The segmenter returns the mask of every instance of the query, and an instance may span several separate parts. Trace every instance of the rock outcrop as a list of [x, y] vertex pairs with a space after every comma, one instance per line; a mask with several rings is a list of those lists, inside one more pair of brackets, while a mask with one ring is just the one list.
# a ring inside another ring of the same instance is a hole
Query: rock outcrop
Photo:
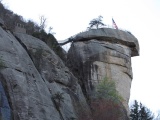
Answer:
[[[53, 47], [53, 42], [50, 38], [46, 45], [46, 43], [39, 39], [23, 33], [12, 33], [3, 26], [5, 26], [4, 21], [0, 19], [0, 119], [7, 120], [70, 120], [74, 119], [79, 120], [91, 120], [91, 111], [87, 101], [97, 84], [106, 77], [107, 77], [115, 82], [117, 90], [124, 99], [123, 104], [128, 111], [128, 102], [130, 95], [130, 89], [132, 78], [131, 57], [139, 55], [139, 47], [137, 39], [130, 33], [118, 30], [102, 28], [95, 30], [90, 30], [79, 34], [71, 40], [73, 42], [67, 56], [67, 63], [66, 60], [65, 53], [61, 49], [62, 54], [60, 54], [58, 49], [55, 54]], [[68, 67], [63, 63], [65, 62], [68, 66]], [[61, 59], [62, 58], [64, 62]]]
[[131, 34], [131, 33], [119, 30], [107, 28], [102, 28], [100, 29], [95, 29], [84, 32], [77, 35], [74, 39], [70, 49], [68, 53], [68, 65], [71, 69], [75, 76], [79, 79], [79, 83], [81, 84], [83, 92], [85, 96], [90, 97], [90, 95], [94, 89], [97, 84], [106, 77], [115, 82], [117, 90], [124, 100], [123, 104], [128, 112], [128, 103], [130, 95], [130, 90], [132, 78], [131, 57], [134, 56], [138, 56], [139, 54], [139, 47], [137, 39]]
[[9, 119], [18, 120], [64, 120], [77, 119], [82, 116], [86, 117], [90, 115], [90, 111], [85, 98], [83, 94], [80, 86], [77, 81], [77, 79], [69, 70], [62, 61], [45, 43], [40, 40], [29, 35], [24, 34], [20, 33], [14, 33], [14, 35], [9, 31], [5, 31], [0, 26], [0, 103], [1, 112], [0, 117], [4, 120], [11, 120]]

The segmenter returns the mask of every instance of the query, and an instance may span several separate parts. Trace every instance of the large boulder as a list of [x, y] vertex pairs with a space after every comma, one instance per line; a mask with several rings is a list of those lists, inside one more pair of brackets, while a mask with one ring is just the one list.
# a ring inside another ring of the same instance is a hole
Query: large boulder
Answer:
[[3, 120], [10, 120], [11, 118], [15, 120], [60, 120], [77, 119], [83, 116], [91, 114], [87, 105], [86, 100], [77, 81], [76, 77], [72, 74], [62, 61], [45, 43], [40, 40], [29, 35], [24, 34], [20, 33], [15, 33], [15, 36], [8, 31], [4, 31], [0, 26], [0, 79], [2, 87], [0, 83], [0, 89], [1, 95], [4, 99], [6, 98], [5, 102], [3, 102], [1, 106], [6, 106], [6, 112], [1, 112], [1, 116], [5, 116], [8, 115], [8, 117]]
[[127, 111], [129, 110], [128, 103], [130, 95], [130, 90], [132, 78], [131, 57], [139, 55], [139, 47], [137, 39], [130, 33], [119, 30], [112, 29], [108, 28], [101, 28], [103, 29], [91, 30], [87, 31], [79, 34], [75, 37], [70, 49], [69, 50], [68, 55], [68, 59], [67, 63], [69, 67], [77, 78], [79, 79], [79, 83], [81, 84], [84, 94], [88, 97], [90, 97], [94, 90], [97, 84], [106, 77], [115, 82], [117, 90], [124, 100], [123, 103], [124, 106]]

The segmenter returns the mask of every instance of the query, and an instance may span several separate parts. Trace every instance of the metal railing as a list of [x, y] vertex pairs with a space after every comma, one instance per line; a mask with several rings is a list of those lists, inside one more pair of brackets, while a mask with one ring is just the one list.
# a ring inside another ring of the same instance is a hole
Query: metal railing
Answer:
[[[57, 42], [61, 44], [62, 43], [67, 43], [65, 42], [69, 41], [70, 38], [74, 39], [77, 35], [88, 31], [91, 30], [95, 29], [95, 30], [98, 28], [90, 28], [88, 27], [87, 29], [76, 34], [72, 36], [67, 39], [59, 41]], [[102, 26], [101, 25], [98, 29], [102, 28], [106, 28], [117, 29], [113, 26], [108, 24], [109, 25]], [[126, 32], [130, 34], [133, 34], [131, 32], [127, 30], [122, 28], [118, 28], [117, 30], [120, 30]]]
[[[106, 24], [108, 25], [102, 26], [101, 25], [98, 29], [101, 28], [106, 28], [117, 29], [112, 25]], [[123, 30], [121, 31], [132, 33], [128, 30], [124, 29], [120, 27], [119, 26], [117, 30]], [[88, 29], [86, 31], [82, 31], [85, 32], [91, 29]], [[96, 29], [98, 28], [90, 28], [92, 29]]]

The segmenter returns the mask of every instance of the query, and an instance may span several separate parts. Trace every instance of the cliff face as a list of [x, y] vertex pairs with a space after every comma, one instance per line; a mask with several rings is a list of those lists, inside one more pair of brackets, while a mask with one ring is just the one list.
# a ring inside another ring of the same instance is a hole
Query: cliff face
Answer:
[[128, 102], [130, 94], [130, 89], [132, 77], [131, 61], [131, 57], [139, 55], [139, 48], [137, 39], [129, 33], [117, 30], [109, 29], [104, 29], [92, 30], [79, 34], [75, 37], [68, 54], [67, 63], [68, 68], [55, 52], [51, 48], [53, 47], [47, 45], [42, 41], [32, 36], [21, 33], [12, 33], [6, 29], [4, 23], [0, 18], [0, 119], [7, 120], [70, 120], [74, 119], [79, 120], [91, 120], [91, 111], [87, 100], [100, 81], [107, 77], [115, 82], [117, 90], [124, 99], [123, 104], [128, 111]]
[[139, 47], [137, 39], [130, 33], [118, 30], [107, 28], [100, 28], [102, 29], [92, 30], [78, 34], [75, 38], [68, 53], [68, 65], [72, 70], [72, 71], [77, 78], [78, 78], [81, 85], [83, 91], [87, 97], [90, 97], [92, 92], [95, 88], [98, 83], [106, 77], [115, 82], [117, 90], [124, 100], [123, 99], [123, 104], [127, 111], [128, 111], [128, 103], [130, 95], [130, 90], [132, 78], [131, 57], [139, 55]]
[[11, 120], [9, 119], [18, 120], [61, 120], [76, 119], [82, 116], [89, 116], [90, 112], [84, 96], [81, 90], [81, 88], [77, 82], [77, 78], [72, 74], [62, 61], [45, 43], [38, 39], [26, 34], [18, 33], [13, 34], [8, 31], [3, 30], [0, 26], [0, 94], [0, 105], [1, 111], [0, 117], [4, 120]]

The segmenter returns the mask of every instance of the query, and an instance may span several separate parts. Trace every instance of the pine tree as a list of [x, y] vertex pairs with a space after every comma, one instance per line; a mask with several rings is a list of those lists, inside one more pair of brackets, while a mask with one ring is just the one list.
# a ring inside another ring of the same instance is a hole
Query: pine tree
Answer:
[[140, 120], [153, 120], [153, 116], [151, 111], [140, 103], [140, 109], [139, 114]]
[[100, 25], [101, 26], [105, 26], [105, 25], [102, 21], [103, 16], [102, 18], [102, 16], [98, 16], [98, 18], [96, 18], [90, 21], [89, 25], [91, 25], [87, 28], [91, 29], [90, 28], [96, 27], [96, 29], [98, 29]]
[[142, 104], [142, 103], [139, 104], [135, 99], [134, 103], [131, 108], [130, 113], [130, 120], [153, 120], [153, 118], [154, 118], [152, 113], [148, 108], [143, 105]]
[[138, 119], [139, 117], [139, 105], [137, 101], [135, 100], [133, 105], [130, 111], [130, 116], [131, 120], [140, 120]]

